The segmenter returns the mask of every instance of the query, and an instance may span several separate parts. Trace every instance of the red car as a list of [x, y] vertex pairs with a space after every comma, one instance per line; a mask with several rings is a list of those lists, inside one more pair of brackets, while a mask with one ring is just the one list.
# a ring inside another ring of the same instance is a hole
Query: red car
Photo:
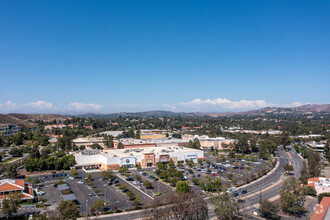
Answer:
[[212, 173], [212, 176], [217, 176], [217, 174], [216, 173]]

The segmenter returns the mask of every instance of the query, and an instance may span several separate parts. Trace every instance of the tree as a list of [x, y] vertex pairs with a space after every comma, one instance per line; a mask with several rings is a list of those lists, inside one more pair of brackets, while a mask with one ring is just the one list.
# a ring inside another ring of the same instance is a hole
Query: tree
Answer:
[[315, 152], [311, 150], [308, 150], [307, 152], [308, 170], [309, 174], [313, 177], [317, 177], [319, 176], [321, 172], [319, 166], [320, 168], [320, 157], [319, 153]]
[[297, 181], [295, 177], [289, 177], [289, 178], [285, 180], [282, 186], [280, 193], [280, 206], [283, 211], [287, 213], [299, 216], [304, 213], [305, 209], [304, 208], [304, 196], [305, 198], [304, 192], [298, 181]]
[[284, 146], [284, 147], [290, 144], [289, 135], [289, 133], [287, 132], [283, 132], [281, 135], [281, 137], [280, 144]]
[[136, 164], [137, 171], [138, 169], [140, 171], [142, 169], [141, 164]]
[[175, 138], [181, 139], [182, 137], [183, 136], [179, 133], [174, 133], [173, 132], [172, 137]]
[[118, 149], [123, 149], [124, 147], [123, 143], [119, 142], [117, 146]]
[[172, 157], [168, 163], [168, 166], [172, 168], [176, 167], [175, 166], [174, 161], [173, 162]]
[[9, 154], [13, 156], [14, 157], [22, 157], [23, 155], [23, 153], [21, 149], [17, 148], [12, 148], [9, 152]]
[[[182, 193], [178, 194], [176, 193], [172, 193], [167, 196], [166, 201], [166, 207], [161, 205], [163, 204], [159, 200], [155, 200], [155, 202], [146, 208], [146, 214], [148, 215], [148, 219], [155, 220], [181, 220], [185, 219], [192, 220], [204, 220], [208, 219], [208, 211], [207, 204], [202, 197], [192, 193]], [[158, 208], [161, 206], [162, 208]]]
[[193, 159], [189, 159], [191, 160], [186, 160], [186, 164], [191, 167], [194, 165]]
[[317, 192], [314, 187], [310, 186], [305, 186], [304, 189], [305, 196], [306, 195], [314, 196], [314, 198], [317, 194]]
[[40, 183], [40, 179], [39, 178], [35, 178], [33, 181], [33, 185], [41, 184]]
[[176, 191], [180, 193], [186, 193], [190, 192], [190, 187], [188, 183], [189, 182], [183, 181], [178, 181], [176, 184]]
[[108, 180], [109, 180], [115, 177], [114, 173], [111, 171], [103, 171], [103, 173], [102, 171], [100, 175], [104, 178]]
[[77, 170], [74, 168], [73, 167], [70, 171], [70, 175], [73, 177], [77, 176], [79, 174]]
[[218, 192], [217, 194], [212, 195], [210, 200], [213, 205], [215, 208], [215, 210], [214, 211], [219, 220], [234, 220], [236, 217], [238, 213], [239, 205], [233, 197], [233, 196], [228, 193], [222, 193]]
[[82, 151], [86, 149], [86, 146], [82, 145], [80, 147], [79, 145], [79, 150]]
[[59, 217], [62, 219], [70, 220], [73, 219], [77, 219], [77, 218], [79, 215], [79, 211], [76, 205], [73, 201], [66, 201], [62, 200], [59, 204], [57, 208], [58, 214], [59, 212]]
[[29, 183], [31, 182], [31, 176], [27, 176], [25, 179], [26, 182]]
[[7, 197], [4, 198], [2, 202], [2, 212], [8, 217], [6, 218], [10, 218], [16, 213], [17, 213], [19, 206], [20, 201], [21, 203], [21, 198], [24, 196], [20, 193], [14, 193], [12, 194], [11, 194]]
[[193, 142], [193, 145], [195, 149], [200, 149], [201, 145], [198, 138], [195, 138]]
[[269, 159], [270, 155], [271, 154], [272, 154], [276, 151], [277, 147], [275, 143], [271, 140], [267, 139], [259, 142], [259, 157], [263, 159]]
[[9, 163], [11, 164], [7, 164], [5, 168], [6, 171], [5, 176], [9, 178], [13, 178], [17, 177], [18, 173], [17, 174], [17, 169], [18, 165], [15, 163]]
[[258, 210], [261, 214], [261, 216], [262, 216], [268, 219], [279, 219], [278, 213], [279, 209], [278, 205], [276, 203], [268, 201], [269, 200], [264, 200], [260, 202], [260, 206]]
[[303, 164], [300, 172], [301, 176], [299, 179], [303, 184], [307, 184], [308, 180], [310, 177], [310, 175], [307, 169], [306, 163], [307, 162], [303, 161]]
[[289, 173], [290, 172], [294, 170], [293, 166], [290, 164], [288, 163], [284, 165], [284, 170]]
[[104, 139], [104, 145], [108, 148], [113, 148], [114, 147], [113, 138], [111, 135], [109, 136], [105, 136]]
[[318, 202], [320, 203], [324, 196], [325, 197], [330, 197], [330, 192], [325, 192], [327, 193], [322, 193], [318, 195]]
[[87, 176], [87, 180], [90, 181], [92, 180], [92, 175], [89, 173]]
[[135, 134], [135, 138], [137, 139], [141, 139], [140, 138], [141, 131], [139, 130], [137, 130]]
[[141, 200], [139, 195], [137, 195], [133, 202], [134, 207], [137, 208], [141, 205], [140, 204]]
[[96, 201], [93, 203], [93, 208], [95, 208], [98, 212], [102, 212], [104, 208], [105, 204], [105, 201], [102, 199], [100, 199]]
[[236, 153], [237, 153], [241, 152], [246, 154], [249, 153], [250, 153], [250, 148], [247, 137], [245, 135], [240, 137], [239, 136], [238, 140], [235, 145], [235, 149]]
[[148, 181], [144, 181], [143, 184], [143, 186], [147, 189], [152, 189], [152, 183]]
[[203, 160], [202, 159], [198, 159], [198, 162], [201, 166], [203, 162]]
[[200, 149], [201, 145], [198, 138], [195, 138], [192, 142], [191, 139], [186, 147], [190, 148], [199, 149]]
[[230, 151], [228, 156], [230, 157], [228, 158], [235, 158], [235, 153], [232, 149], [232, 151]]
[[191, 179], [193, 180], [191, 180], [194, 185], [199, 185], [199, 178], [195, 177], [193, 178]]

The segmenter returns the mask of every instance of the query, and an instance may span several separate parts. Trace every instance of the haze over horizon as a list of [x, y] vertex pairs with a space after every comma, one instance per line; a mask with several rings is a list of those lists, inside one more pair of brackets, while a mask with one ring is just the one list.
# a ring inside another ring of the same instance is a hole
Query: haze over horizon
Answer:
[[195, 1], [27, 1], [0, 1], [0, 27], [2, 31], [0, 37], [0, 113], [59, 113], [63, 114], [92, 112], [97, 113], [134, 112], [153, 110], [167, 110], [177, 112], [235, 112], [270, 107], [296, 107], [307, 103], [316, 104], [330, 104], [330, 43], [330, 1], [324, 1]]

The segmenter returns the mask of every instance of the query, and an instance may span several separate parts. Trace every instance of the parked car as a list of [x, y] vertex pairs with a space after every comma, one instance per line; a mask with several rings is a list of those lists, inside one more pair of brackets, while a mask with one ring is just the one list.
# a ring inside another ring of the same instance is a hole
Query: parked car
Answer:
[[212, 173], [212, 176], [217, 176], [217, 174], [216, 173]]
[[141, 183], [138, 181], [134, 181], [133, 184], [137, 186], [141, 186]]
[[240, 203], [245, 203], [245, 200], [241, 199], [238, 199], [237, 202]]
[[247, 192], [247, 190], [244, 190], [240, 193], [242, 194], [246, 194]]
[[73, 180], [75, 178], [71, 176], [69, 177], [68, 178], [68, 179]]
[[96, 196], [96, 194], [94, 193], [89, 193], [88, 196]]
[[84, 182], [82, 181], [78, 181], [78, 184], [84, 184]]
[[127, 180], [125, 181], [133, 181], [135, 180], [131, 177], [129, 177], [125, 179]]
[[108, 185], [109, 186], [113, 184], [112, 182], [108, 182], [107, 186]]
[[36, 195], [42, 196], [46, 193], [44, 191], [40, 191], [36, 193], [38, 194]]
[[129, 190], [127, 189], [123, 189], [122, 192], [127, 192]]

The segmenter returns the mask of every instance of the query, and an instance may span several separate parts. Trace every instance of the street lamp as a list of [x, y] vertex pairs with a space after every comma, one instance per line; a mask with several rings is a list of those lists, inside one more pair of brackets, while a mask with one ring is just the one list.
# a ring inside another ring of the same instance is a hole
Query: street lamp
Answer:
[[88, 200], [86, 200], [86, 219], [88, 219]]

